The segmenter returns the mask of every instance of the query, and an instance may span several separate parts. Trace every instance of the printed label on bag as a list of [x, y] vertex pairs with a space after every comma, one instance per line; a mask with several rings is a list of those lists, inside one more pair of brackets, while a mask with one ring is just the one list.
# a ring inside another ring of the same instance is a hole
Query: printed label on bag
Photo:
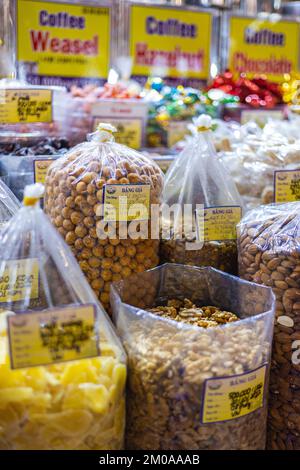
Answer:
[[142, 144], [142, 120], [138, 118], [134, 119], [121, 118], [117, 119], [110, 119], [100, 118], [96, 117], [94, 121], [94, 130], [96, 130], [99, 123], [102, 122], [106, 122], [116, 127], [117, 131], [114, 135], [116, 142], [127, 146], [134, 149], [140, 149]]
[[0, 91], [0, 124], [28, 123], [41, 122], [52, 122], [52, 91], [44, 89], [43, 90], [33, 89], [4, 89]]
[[255, 370], [243, 374], [226, 377], [222, 377], [209, 379], [205, 381], [203, 395], [201, 418], [201, 423], [213, 423], [235, 419], [246, 415], [255, 411], [263, 406], [267, 365], [266, 364]]
[[13, 260], [3, 261], [0, 264], [0, 303], [14, 302], [21, 301], [25, 299], [36, 299], [39, 295], [39, 267], [37, 259], [24, 259], [20, 260]]
[[198, 236], [198, 240], [213, 241], [234, 240], [237, 238], [236, 231], [236, 226], [240, 221], [242, 214], [242, 210], [240, 206], [218, 206], [214, 207], [205, 208], [201, 211], [196, 211], [196, 217]]
[[274, 172], [274, 198], [276, 203], [282, 203], [298, 201], [300, 200], [300, 169], [298, 170], [280, 170]]
[[40, 183], [45, 184], [46, 177], [49, 166], [56, 160], [54, 159], [35, 159], [33, 163], [34, 167], [34, 183]]
[[130, 221], [134, 220], [137, 221], [148, 220], [150, 216], [150, 184], [106, 184], [104, 190], [104, 221]]
[[14, 369], [44, 365], [93, 357], [100, 355], [98, 334], [95, 327], [96, 315], [95, 305], [91, 304], [85, 305], [73, 306], [42, 311], [7, 316], [11, 367]]

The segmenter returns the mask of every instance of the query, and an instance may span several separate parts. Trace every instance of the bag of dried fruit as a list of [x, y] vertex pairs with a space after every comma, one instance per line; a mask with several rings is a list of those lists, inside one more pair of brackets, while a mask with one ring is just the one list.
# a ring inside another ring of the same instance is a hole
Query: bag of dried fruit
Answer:
[[209, 267], [200, 268], [173, 264], [166, 264], [150, 271], [133, 275], [129, 278], [112, 285], [111, 292], [114, 319], [128, 356], [127, 417], [126, 440], [127, 448], [147, 450], [252, 449], [263, 449], [265, 445], [268, 379], [273, 329], [275, 300], [271, 289], [244, 281]]
[[158, 265], [159, 233], [156, 238], [151, 235], [151, 208], [159, 204], [163, 181], [163, 175], [159, 167], [150, 159], [137, 152], [115, 142], [112, 134], [117, 130], [108, 124], [99, 124], [98, 130], [90, 136], [90, 140], [77, 146], [58, 160], [50, 167], [46, 181], [45, 209], [51, 220], [72, 250], [89, 282], [105, 308], [109, 308], [109, 291], [111, 282], [120, 280], [135, 272], [140, 272]]
[[212, 142], [211, 131], [212, 121], [209, 116], [203, 115], [194, 120], [194, 138], [190, 139], [183, 151], [169, 168], [165, 178], [163, 197], [161, 257], [163, 261], [200, 266], [211, 266], [232, 273], [237, 272], [236, 223], [241, 219], [242, 203], [234, 183], [218, 158]]
[[276, 314], [270, 384], [270, 406], [269, 413], [268, 446], [272, 449], [285, 450], [300, 449], [300, 252], [299, 248], [300, 226], [300, 203], [295, 202], [286, 204], [262, 206], [247, 213], [238, 226], [239, 272], [242, 278], [271, 287], [276, 297]]
[[108, 317], [98, 302], [68, 247], [38, 205], [43, 192], [43, 185], [26, 186], [23, 206], [5, 227], [0, 242], [0, 449], [70, 449], [123, 449], [125, 417], [125, 385], [126, 369], [125, 354]]
[[13, 215], [17, 212], [20, 207], [20, 203], [10, 189], [6, 186], [4, 182], [0, 179], [0, 229], [8, 222]]

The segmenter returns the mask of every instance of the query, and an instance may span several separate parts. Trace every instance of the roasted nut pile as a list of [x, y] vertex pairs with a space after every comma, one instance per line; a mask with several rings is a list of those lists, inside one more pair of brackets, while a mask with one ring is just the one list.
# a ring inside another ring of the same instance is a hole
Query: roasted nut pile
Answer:
[[238, 320], [237, 316], [231, 312], [223, 311], [220, 308], [212, 306], [205, 306], [197, 307], [191, 300], [187, 299], [182, 300], [178, 299], [172, 299], [167, 302], [167, 306], [159, 306], [146, 310], [164, 318], [169, 318], [181, 322], [205, 328], [218, 326], [220, 324], [224, 324]]
[[98, 237], [98, 223], [103, 220], [103, 192], [106, 184], [117, 184], [122, 185], [135, 184], [150, 184], [150, 204], [159, 204], [163, 181], [163, 176], [161, 170], [153, 161], [142, 155], [112, 141], [102, 142], [89, 141], [76, 147], [65, 156], [55, 162], [49, 169], [46, 181], [45, 209], [51, 220], [72, 250], [89, 282], [105, 308], [109, 308], [109, 297], [110, 283], [127, 277], [134, 273], [149, 269], [157, 265], [159, 260], [158, 256], [159, 240], [151, 239], [150, 220], [141, 229], [139, 238], [120, 238], [120, 223], [116, 223], [116, 230], [114, 234], [110, 234], [110, 224], [108, 224], [108, 236], [104, 239]]
[[[267, 298], [271, 293], [267, 289], [248, 284], [209, 268], [198, 268], [168, 264], [144, 273], [138, 274], [115, 285], [111, 293], [115, 322], [128, 356], [127, 419], [126, 441], [128, 449], [159, 450], [240, 449], [264, 449], [267, 409], [266, 405], [247, 415], [232, 420], [205, 424], [201, 421], [202, 398], [206, 379], [230, 376], [254, 370], [270, 361], [273, 314], [254, 316], [268, 309]], [[178, 322], [169, 321], [154, 308], [155, 317], [144, 309], [153, 310], [152, 305], [168, 305], [174, 314], [181, 305], [208, 305], [214, 301], [218, 305], [222, 302], [226, 309], [246, 314], [247, 318], [242, 314], [240, 320], [209, 328], [199, 328]], [[137, 292], [149, 287], [148, 295], [138, 299]], [[131, 304], [144, 310], [132, 309]], [[186, 295], [193, 301], [185, 301]]]
[[299, 217], [300, 203], [292, 203], [274, 207], [270, 206], [264, 206], [248, 213], [239, 226], [239, 270], [242, 278], [272, 287], [276, 299], [276, 315], [270, 385], [270, 400], [268, 442], [269, 448], [284, 450], [300, 449], [300, 367], [299, 363], [300, 335], [300, 284]]

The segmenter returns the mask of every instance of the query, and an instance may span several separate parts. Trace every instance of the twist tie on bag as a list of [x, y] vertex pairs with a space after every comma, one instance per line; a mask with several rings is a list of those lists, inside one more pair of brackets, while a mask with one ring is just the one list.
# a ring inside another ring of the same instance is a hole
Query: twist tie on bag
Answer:
[[212, 118], [208, 115], [203, 114], [193, 120], [194, 125], [196, 128], [197, 132], [205, 132], [211, 130], [212, 130]]
[[102, 143], [110, 142], [114, 142], [115, 140], [114, 136], [113, 134], [118, 131], [115, 127], [108, 123], [99, 123], [97, 127], [97, 131], [93, 133], [88, 135], [88, 140], [96, 141]]
[[29, 185], [25, 187], [24, 192], [23, 205], [26, 206], [32, 206], [36, 205], [43, 196], [44, 192], [44, 185], [40, 183], [34, 183], [36, 184]]

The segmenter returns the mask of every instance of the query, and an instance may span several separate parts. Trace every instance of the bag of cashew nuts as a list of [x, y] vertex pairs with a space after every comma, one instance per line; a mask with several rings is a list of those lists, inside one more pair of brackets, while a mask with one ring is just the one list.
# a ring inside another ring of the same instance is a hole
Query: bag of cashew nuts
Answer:
[[46, 180], [45, 210], [54, 225], [71, 248], [92, 288], [106, 309], [109, 309], [109, 291], [111, 282], [120, 280], [131, 275], [158, 265], [159, 236], [151, 239], [151, 208], [160, 202], [163, 180], [163, 175], [159, 167], [150, 159], [137, 152], [115, 142], [112, 134], [117, 130], [108, 124], [99, 124], [98, 130], [89, 136], [90, 140], [75, 147], [50, 166]]
[[126, 443], [128, 449], [156, 450], [243, 449], [263, 449], [265, 445], [268, 381], [274, 318], [275, 299], [271, 289], [244, 281], [209, 267], [195, 267], [173, 264], [167, 264], [136, 275], [112, 285], [111, 297], [114, 319], [128, 356]]
[[39, 184], [26, 187], [23, 205], [3, 230], [0, 241], [0, 450], [86, 450], [123, 449], [125, 424], [125, 402], [126, 356], [110, 320], [91, 289], [70, 250], [39, 206], [39, 200], [43, 194], [43, 186]]
[[235, 274], [237, 273], [236, 223], [241, 219], [242, 205], [240, 197], [234, 183], [218, 158], [212, 140], [211, 133], [212, 121], [209, 116], [202, 115], [194, 120], [194, 137], [189, 140], [186, 146], [170, 167], [165, 178], [162, 212], [161, 259], [165, 262], [171, 262], [199, 266], [210, 266]]
[[272, 287], [274, 293], [276, 297], [276, 314], [270, 384], [270, 396], [268, 438], [268, 445], [270, 449], [290, 450], [295, 449], [300, 450], [300, 203], [294, 203], [262, 206], [249, 212], [242, 220], [238, 227], [239, 267], [239, 273], [242, 278]]

